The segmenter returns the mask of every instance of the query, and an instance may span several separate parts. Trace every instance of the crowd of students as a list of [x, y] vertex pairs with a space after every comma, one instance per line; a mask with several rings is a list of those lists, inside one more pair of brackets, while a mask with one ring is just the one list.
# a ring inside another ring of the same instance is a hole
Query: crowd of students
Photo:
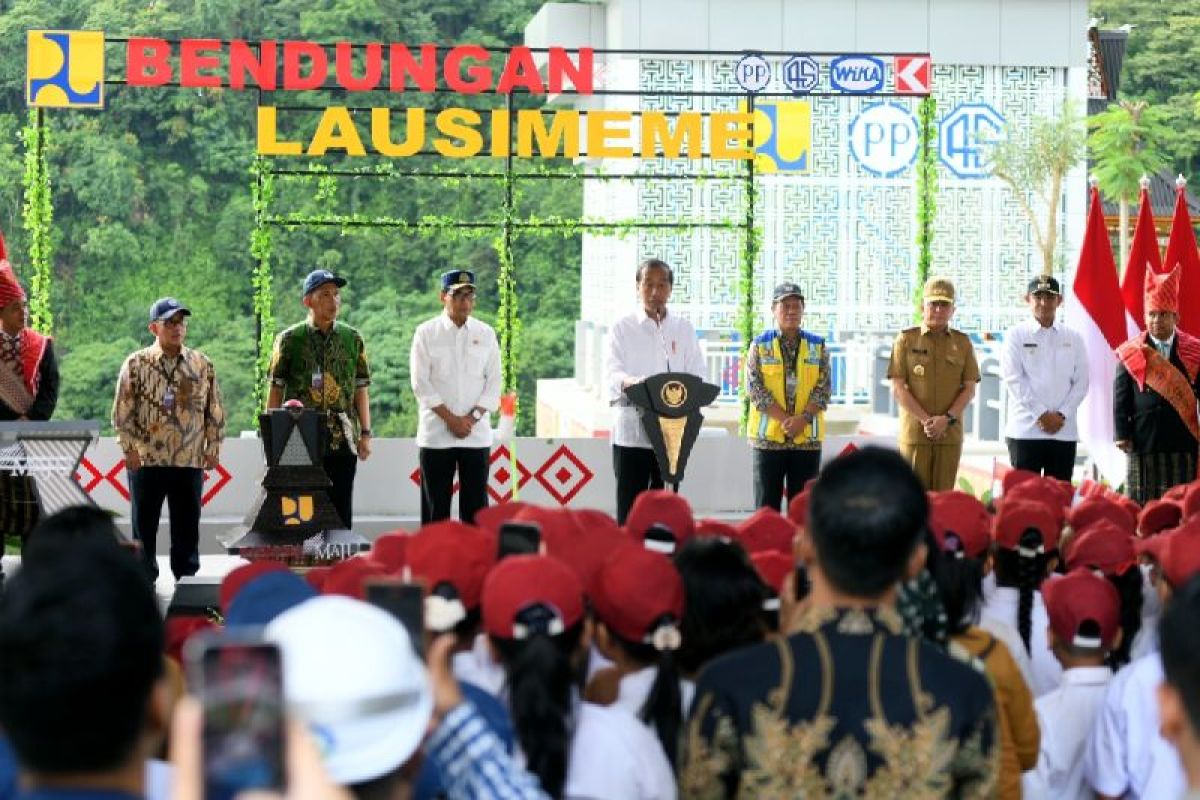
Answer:
[[[211, 626], [253, 632], [279, 647], [290, 724], [286, 738], [287, 797], [458, 798], [890, 797], [1177, 798], [1200, 786], [1200, 481], [1141, 508], [1118, 496], [1080, 499], [1068, 483], [1018, 471], [1008, 474], [1001, 497], [989, 505], [959, 491], [928, 493], [896, 453], [867, 448], [832, 461], [783, 514], [764, 508], [736, 524], [694, 517], [685, 499], [664, 490], [641, 493], [622, 527], [604, 513], [512, 503], [481, 510], [473, 525], [447, 521], [381, 536], [368, 554], [299, 575], [267, 561], [237, 567], [220, 586], [221, 619], [161, 616], [151, 586], [103, 513], [73, 508], [42, 521], [0, 603], [0, 798], [203, 798], [201, 710], [186, 690], [179, 658], [184, 640]], [[416, 643], [396, 617], [365, 601], [368, 586], [384, 577], [423, 585], [425, 641]], [[540, 552], [497, 559], [499, 529], [510, 520], [538, 525]]]

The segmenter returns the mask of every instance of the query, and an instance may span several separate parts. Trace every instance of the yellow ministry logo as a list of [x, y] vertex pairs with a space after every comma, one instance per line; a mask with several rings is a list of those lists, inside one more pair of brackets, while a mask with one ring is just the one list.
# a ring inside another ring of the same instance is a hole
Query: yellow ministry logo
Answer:
[[285, 525], [289, 526], [306, 524], [312, 520], [314, 511], [313, 497], [309, 495], [300, 495], [295, 497], [287, 496], [281, 497], [281, 514]]
[[[809, 101], [761, 100], [756, 102], [754, 107], [753, 144], [755, 155], [755, 171], [766, 174], [783, 172], [805, 174], [811, 171], [810, 159], [812, 144], [812, 109]], [[745, 112], [747, 108], [743, 101], [741, 108]]]
[[29, 30], [27, 36], [26, 100], [29, 106], [51, 108], [102, 108], [104, 79], [104, 33], [97, 31], [63, 31]]

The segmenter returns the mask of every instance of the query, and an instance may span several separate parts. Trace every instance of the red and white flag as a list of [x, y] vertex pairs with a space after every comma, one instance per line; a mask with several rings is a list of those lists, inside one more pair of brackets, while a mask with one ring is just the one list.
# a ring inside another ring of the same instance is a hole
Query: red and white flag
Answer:
[[1188, 211], [1186, 199], [1186, 183], [1181, 175], [1176, 181], [1177, 195], [1171, 229], [1163, 262], [1163, 270], [1168, 271], [1180, 266], [1179, 311], [1178, 327], [1191, 335], [1200, 335], [1200, 253], [1197, 249], [1197, 242]]
[[1110, 240], [1106, 229], [1098, 190], [1093, 182], [1087, 225], [1076, 272], [1072, 281], [1065, 313], [1067, 323], [1081, 335], [1087, 349], [1089, 372], [1089, 390], [1079, 410], [1079, 438], [1100, 473], [1114, 487], [1126, 479], [1127, 457], [1114, 444], [1113, 385], [1118, 364], [1114, 349], [1138, 332], [1123, 302]]
[[1144, 185], [1140, 192], [1139, 211], [1121, 284], [1121, 290], [1126, 308], [1138, 330], [1145, 330], [1144, 309], [1144, 293], [1145, 275], [1148, 269], [1157, 273], [1162, 271], [1162, 263], [1148, 190]]

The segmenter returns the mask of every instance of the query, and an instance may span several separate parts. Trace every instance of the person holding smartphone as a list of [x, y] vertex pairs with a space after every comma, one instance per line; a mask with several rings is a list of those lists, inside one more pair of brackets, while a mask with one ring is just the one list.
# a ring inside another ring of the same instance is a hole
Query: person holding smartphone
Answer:
[[417, 439], [421, 479], [421, 520], [423, 524], [449, 518], [455, 473], [459, 482], [459, 518], [473, 524], [476, 512], [487, 506], [487, 486], [492, 433], [488, 416], [499, 409], [502, 381], [499, 343], [492, 327], [472, 316], [476, 300], [475, 274], [467, 270], [452, 270], [442, 274], [440, 296], [444, 313], [416, 327], [410, 353], [411, 385], [419, 407]]

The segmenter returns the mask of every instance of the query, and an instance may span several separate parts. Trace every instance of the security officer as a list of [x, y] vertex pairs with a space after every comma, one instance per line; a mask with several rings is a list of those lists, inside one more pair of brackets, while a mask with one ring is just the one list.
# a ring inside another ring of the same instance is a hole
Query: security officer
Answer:
[[887, 371], [900, 411], [899, 450], [911, 464], [927, 489], [936, 491], [953, 489], [962, 451], [963, 435], [961, 415], [973, 397], [980, 373], [971, 341], [965, 334], [948, 326], [955, 310], [955, 288], [949, 279], [931, 278], [923, 288], [923, 325], [904, 330], [896, 337]]

